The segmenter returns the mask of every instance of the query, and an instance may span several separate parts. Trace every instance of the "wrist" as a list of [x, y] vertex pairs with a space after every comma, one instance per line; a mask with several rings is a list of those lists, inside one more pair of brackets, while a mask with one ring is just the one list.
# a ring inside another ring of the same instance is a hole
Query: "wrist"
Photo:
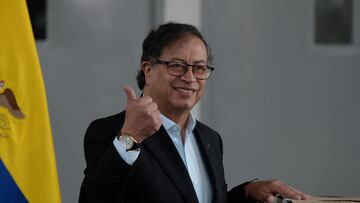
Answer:
[[125, 144], [126, 151], [138, 151], [140, 148], [140, 143], [130, 134], [123, 131], [120, 131], [117, 135], [117, 139]]
[[132, 128], [122, 127], [118, 133], [118, 135], [116, 136], [120, 137], [122, 135], [127, 135], [132, 137], [136, 143], [141, 143], [142, 141], [137, 134], [138, 133], [136, 133], [132, 130], [130, 129]]
[[248, 188], [249, 184], [253, 183], [253, 182], [258, 180], [258, 178], [256, 178], [254, 179], [241, 184], [241, 187], [246, 198], [250, 201], [254, 200], [253, 199], [249, 193], [250, 193], [248, 190]]

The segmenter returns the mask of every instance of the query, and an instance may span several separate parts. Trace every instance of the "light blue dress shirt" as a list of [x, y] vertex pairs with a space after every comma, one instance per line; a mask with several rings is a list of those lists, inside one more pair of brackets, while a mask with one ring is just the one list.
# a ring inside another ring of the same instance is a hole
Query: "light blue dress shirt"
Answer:
[[[192, 181], [199, 203], [211, 203], [212, 197], [212, 191], [208, 174], [206, 170], [205, 165], [203, 160], [195, 137], [193, 131], [196, 125], [196, 121], [192, 114], [189, 115], [186, 127], [185, 136], [185, 140], [183, 144], [180, 135], [181, 127], [165, 116], [161, 114], [162, 124], [169, 135], [185, 165], [188, 171], [190, 177]], [[113, 142], [116, 149], [125, 162], [127, 162], [130, 166], [134, 163], [138, 156], [141, 151], [126, 151], [125, 142], [119, 141], [116, 137]]]

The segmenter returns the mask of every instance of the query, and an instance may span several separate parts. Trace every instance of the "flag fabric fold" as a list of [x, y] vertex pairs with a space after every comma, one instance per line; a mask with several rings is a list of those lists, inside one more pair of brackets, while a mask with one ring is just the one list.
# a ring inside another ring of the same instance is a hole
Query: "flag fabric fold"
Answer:
[[25, 0], [0, 0], [0, 202], [20, 202], [43, 203], [56, 203], [61, 202], [61, 198], [57, 173], [55, 155], [49, 116], [47, 105], [45, 89], [28, 12]]

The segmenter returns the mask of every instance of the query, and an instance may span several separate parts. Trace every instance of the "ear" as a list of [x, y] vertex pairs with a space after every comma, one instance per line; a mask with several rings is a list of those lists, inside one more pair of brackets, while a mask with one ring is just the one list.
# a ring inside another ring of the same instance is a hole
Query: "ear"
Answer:
[[149, 85], [150, 84], [151, 72], [152, 68], [152, 64], [148, 61], [144, 61], [142, 62], [141, 63], [141, 68], [145, 76], [145, 85]]

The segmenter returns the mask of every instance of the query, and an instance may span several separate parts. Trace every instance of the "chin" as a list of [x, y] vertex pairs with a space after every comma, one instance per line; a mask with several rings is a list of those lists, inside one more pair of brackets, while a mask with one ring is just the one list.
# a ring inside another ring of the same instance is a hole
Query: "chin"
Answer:
[[195, 106], [196, 102], [190, 101], [177, 101], [173, 103], [173, 105], [176, 109], [183, 110], [190, 110]]

